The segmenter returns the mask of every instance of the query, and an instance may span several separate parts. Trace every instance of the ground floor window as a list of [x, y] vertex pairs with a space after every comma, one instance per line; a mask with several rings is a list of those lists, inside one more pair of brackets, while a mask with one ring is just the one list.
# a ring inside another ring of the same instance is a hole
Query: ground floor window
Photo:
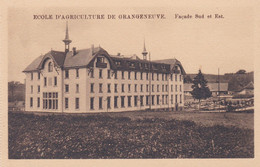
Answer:
[[110, 109], [111, 107], [111, 97], [107, 97], [107, 108]]
[[91, 97], [90, 100], [90, 109], [93, 110], [94, 108], [94, 97]]
[[125, 107], [125, 101], [124, 103], [125, 96], [121, 96], [121, 106], [122, 108]]
[[[43, 92], [43, 109], [58, 109], [58, 92]], [[39, 105], [40, 108], [40, 103]], [[38, 101], [40, 102], [40, 100]]]
[[40, 98], [38, 96], [37, 101], [37, 107], [40, 107]]
[[128, 107], [131, 107], [131, 96], [128, 96]]
[[154, 94], [152, 97], [152, 105], [154, 105]]
[[160, 95], [157, 95], [157, 105], [161, 104], [160, 103]]
[[138, 96], [134, 96], [134, 106], [137, 106], [138, 104]]
[[65, 109], [68, 109], [69, 107], [69, 99], [67, 98], [65, 98]]
[[143, 97], [145, 96], [140, 96], [140, 105], [143, 106]]
[[75, 109], [79, 109], [79, 98], [75, 98]]
[[99, 97], [99, 109], [102, 109], [103, 108], [102, 101], [102, 97]]
[[33, 107], [33, 98], [31, 96], [30, 101], [30, 107]]
[[146, 104], [148, 107], [149, 103], [149, 96], [147, 94], [146, 99]]
[[115, 96], [114, 99], [114, 108], [118, 108], [118, 96]]

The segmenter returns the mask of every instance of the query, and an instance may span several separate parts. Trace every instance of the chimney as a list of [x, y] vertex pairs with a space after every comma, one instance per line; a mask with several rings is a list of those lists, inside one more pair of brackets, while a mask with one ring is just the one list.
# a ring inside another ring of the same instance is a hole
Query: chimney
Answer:
[[118, 53], [117, 56], [120, 56], [120, 53]]
[[91, 45], [91, 51], [93, 57], [94, 54], [94, 44]]
[[76, 47], [73, 47], [73, 56], [75, 56], [77, 54]]

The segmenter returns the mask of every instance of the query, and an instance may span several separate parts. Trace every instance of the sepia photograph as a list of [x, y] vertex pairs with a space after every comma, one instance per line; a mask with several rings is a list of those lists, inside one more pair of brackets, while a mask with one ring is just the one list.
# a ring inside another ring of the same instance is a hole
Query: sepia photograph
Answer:
[[7, 7], [7, 14], [7, 90], [8, 105], [7, 118], [7, 159], [12, 160], [80, 159], [87, 160], [121, 159], [140, 160], [165, 159], [169, 160], [184, 159], [244, 159], [255, 160], [255, 155], [255, 85], [254, 51], [255, 41], [255, 17], [254, 8], [249, 6], [200, 7], [165, 6], [161, 7], [86, 7], [60, 7]]

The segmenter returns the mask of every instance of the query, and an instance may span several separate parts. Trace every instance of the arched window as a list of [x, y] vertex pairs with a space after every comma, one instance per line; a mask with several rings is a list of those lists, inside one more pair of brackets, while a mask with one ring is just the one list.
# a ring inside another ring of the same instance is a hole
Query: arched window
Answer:
[[48, 72], [52, 72], [53, 70], [53, 66], [52, 62], [49, 62], [48, 67]]

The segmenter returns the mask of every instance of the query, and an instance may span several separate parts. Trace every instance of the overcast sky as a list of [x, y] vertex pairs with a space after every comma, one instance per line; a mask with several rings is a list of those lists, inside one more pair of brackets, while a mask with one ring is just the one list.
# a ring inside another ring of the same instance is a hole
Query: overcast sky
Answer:
[[[164, 14], [166, 19], [142, 20], [129, 19], [101, 20], [68, 20], [69, 24], [69, 36], [72, 41], [71, 46], [80, 49], [89, 48], [93, 43], [96, 47], [99, 45], [111, 54], [115, 54], [120, 53], [124, 55], [135, 54], [142, 58], [141, 53], [143, 49], [144, 37], [146, 42], [146, 48], [151, 54], [151, 60], [175, 58], [181, 61], [184, 68], [187, 73], [196, 73], [200, 67], [203, 73], [217, 74], [219, 67], [221, 74], [235, 72], [240, 69], [244, 69], [249, 72], [254, 70], [253, 65], [254, 57], [253, 53], [254, 31], [253, 32], [254, 18], [253, 11], [246, 7], [233, 9], [231, 8], [143, 8], [114, 8], [47, 8], [43, 9], [37, 8], [33, 9], [21, 8], [10, 8], [8, 14], [8, 78], [8, 82], [13, 80], [24, 82], [25, 76], [22, 72], [33, 60], [42, 54], [46, 53], [52, 49], [60, 51], [64, 51], [64, 44], [62, 41], [65, 36], [65, 30], [66, 20], [33, 20], [33, 14], [49, 14], [53, 15], [60, 14], [114, 14], [118, 16], [121, 14]], [[205, 19], [175, 19], [175, 14], [184, 15], [189, 14], [193, 16], [196, 14], [204, 14]], [[206, 17], [211, 14], [223, 14], [224, 19], [207, 19]]]

